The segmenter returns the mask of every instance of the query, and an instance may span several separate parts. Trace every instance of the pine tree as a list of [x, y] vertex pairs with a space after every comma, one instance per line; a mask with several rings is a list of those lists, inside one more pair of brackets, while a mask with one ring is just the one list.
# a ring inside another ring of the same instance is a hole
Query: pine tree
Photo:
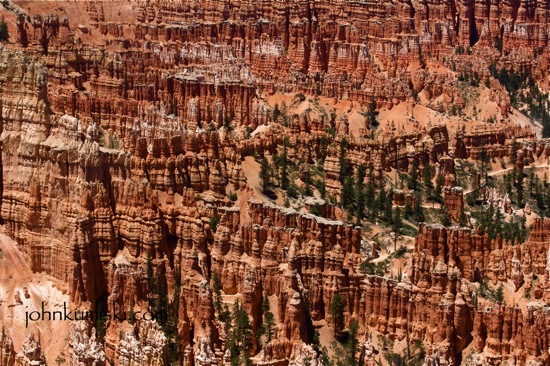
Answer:
[[341, 202], [342, 206], [346, 209], [350, 208], [349, 207], [353, 202], [353, 197], [354, 193], [353, 182], [352, 178], [348, 176], [348, 177], [345, 178], [341, 193]]
[[523, 195], [524, 191], [523, 182], [523, 172], [518, 171], [515, 175], [515, 184], [517, 199], [518, 206], [523, 207], [524, 207], [524, 197]]
[[344, 328], [344, 311], [346, 306], [346, 302], [343, 296], [337, 293], [333, 297], [329, 308], [329, 312], [332, 317], [334, 324], [335, 334], [339, 334]]
[[356, 366], [357, 364], [356, 356], [358, 349], [358, 335], [359, 325], [356, 319], [352, 319], [350, 322], [349, 329], [348, 340], [346, 346], [347, 355], [346, 360], [346, 365], [351, 366]]
[[222, 310], [221, 301], [221, 290], [222, 286], [220, 278], [217, 272], [215, 270], [212, 275], [212, 282], [213, 298], [213, 302], [214, 308], [217, 314], [221, 314]]
[[367, 212], [366, 213], [368, 218], [371, 219], [375, 218], [378, 214], [377, 206], [378, 206], [376, 201], [375, 198], [375, 190], [374, 185], [372, 179], [369, 179], [369, 181], [367, 185], [364, 197], [365, 202], [367, 203], [366, 208]]
[[148, 285], [148, 298], [149, 306], [151, 306], [154, 296], [157, 292], [157, 285], [152, 263], [151, 251], [149, 251], [147, 257], [146, 266], [146, 270]]
[[272, 182], [276, 182], [277, 180], [279, 187], [281, 183], [280, 180], [281, 174], [280, 176], [281, 157], [276, 153], [275, 152], [272, 156], [271, 172], [272, 174]]
[[364, 217], [365, 203], [364, 180], [366, 176], [366, 172], [364, 164], [360, 164], [358, 168], [356, 173], [355, 194], [355, 201], [356, 205], [355, 209], [358, 222], [360, 223]]
[[384, 213], [384, 220], [388, 223], [392, 223], [393, 218], [392, 209], [393, 197], [393, 193], [394, 192], [390, 191], [385, 202]]
[[426, 196], [429, 200], [430, 199], [432, 195], [433, 185], [431, 178], [432, 180], [432, 169], [430, 165], [426, 164], [424, 171], [424, 176], [423, 178], [426, 191]]
[[351, 167], [347, 159], [346, 160], [346, 155], [347, 147], [350, 145], [345, 137], [340, 141], [339, 163], [340, 164], [339, 179], [341, 183], [344, 183], [344, 180], [350, 175], [351, 171]]
[[381, 212], [385, 213], [386, 212], [387, 202], [387, 197], [386, 192], [384, 188], [381, 188], [378, 194], [376, 201], [377, 202], [376, 207], [376, 213]]
[[180, 298], [181, 280], [179, 274], [176, 272], [174, 276], [174, 281], [175, 283], [172, 301], [169, 306], [169, 317], [163, 330], [168, 342], [168, 347], [167, 356], [168, 360], [167, 364], [171, 365], [175, 364], [179, 364], [181, 353], [181, 345], [179, 341], [178, 329], [179, 319], [179, 310]]
[[418, 163], [417, 159], [414, 159], [412, 165], [411, 170], [411, 174], [408, 186], [410, 190], [416, 190], [418, 186], [418, 181], [417, 183], [418, 177]]
[[273, 334], [273, 329], [275, 324], [274, 321], [274, 314], [270, 310], [270, 305], [268, 297], [265, 295], [262, 304], [263, 322], [259, 330], [259, 337], [265, 335], [267, 343], [271, 341]]
[[436, 185], [434, 193], [434, 198], [436, 201], [437, 202], [442, 203], [443, 201], [442, 192], [444, 181], [444, 177], [441, 173], [439, 176], [438, 174], [436, 181]]
[[[168, 297], [167, 290], [166, 277], [161, 278], [158, 275], [156, 282], [157, 282], [158, 290], [155, 307], [155, 311], [160, 314], [168, 314]], [[159, 324], [165, 331], [167, 326], [166, 318], [159, 318]]]
[[313, 324], [313, 320], [311, 314], [311, 307], [308, 298], [304, 295], [304, 304], [306, 319], [305, 325], [307, 333], [308, 343], [311, 343], [315, 351], [318, 352], [320, 347], [320, 343], [319, 334], [315, 328]]
[[276, 123], [281, 113], [279, 108], [278, 103], [276, 103], [273, 109], [273, 121]]
[[465, 213], [464, 208], [462, 208], [460, 214], [459, 219], [459, 223], [462, 227], [466, 226], [467, 222], [467, 218]]
[[504, 288], [502, 284], [493, 292], [493, 296], [492, 296], [497, 303], [502, 303], [504, 300]]
[[413, 214], [414, 218], [417, 223], [422, 222], [423, 222], [425, 218], [422, 206], [422, 197], [420, 193], [421, 192], [416, 192], [414, 201]]
[[281, 174], [280, 183], [282, 189], [287, 189], [289, 185], [288, 170], [288, 153], [287, 149], [288, 143], [288, 139], [284, 137], [283, 142], [283, 152], [280, 159], [280, 170]]
[[323, 199], [326, 197], [326, 189], [325, 178], [324, 176], [320, 179], [318, 189], [320, 194]]
[[250, 355], [249, 355], [251, 348], [251, 337], [252, 331], [248, 315], [244, 309], [240, 305], [240, 301], [236, 300], [233, 306], [232, 318], [234, 323], [233, 330], [230, 341], [231, 364], [240, 365], [251, 365]]
[[260, 181], [261, 179], [262, 189], [263, 193], [266, 193], [268, 188], [270, 184], [270, 179], [271, 175], [270, 170], [270, 166], [268, 161], [264, 156], [261, 161], [261, 165], [259, 175]]
[[413, 217], [414, 211], [413, 213], [413, 208], [409, 199], [406, 199], [405, 205], [404, 208], [404, 213], [406, 218], [409, 219]]
[[130, 302], [129, 312], [128, 319], [129, 324], [134, 324], [134, 317], [135, 315], [134, 310], [134, 306], [133, 297]]
[[232, 320], [232, 316], [229, 308], [227, 304], [224, 304], [223, 309], [223, 310], [220, 314], [219, 318], [220, 320], [224, 325], [224, 330], [226, 335], [230, 335], [231, 334]]
[[312, 196], [313, 194], [312, 187], [311, 189], [312, 182], [311, 175], [309, 169], [310, 168], [306, 168], [304, 176], [304, 182], [303, 180], [304, 186], [303, 188], [304, 196]]
[[376, 110], [376, 104], [373, 98], [369, 104], [368, 117], [368, 121], [372, 130], [374, 130], [379, 124], [376, 118], [377, 113]]
[[444, 226], [450, 226], [452, 223], [450, 213], [447, 206], [443, 205], [440, 210], [440, 215], [439, 213], [441, 224]]
[[269, 300], [266, 294], [263, 298], [262, 304], [261, 307], [262, 311], [264, 314], [270, 311], [270, 305]]
[[96, 315], [97, 313], [96, 322], [96, 333], [97, 339], [100, 344], [104, 344], [104, 339], [106, 334], [106, 330], [104, 314], [101, 303], [98, 303], [96, 307]]
[[7, 24], [5, 21], [4, 16], [2, 16], [2, 18], [0, 22], [0, 42], [6, 42], [8, 41], [10, 36], [9, 33]]
[[495, 211], [495, 213], [494, 224], [496, 233], [501, 233], [503, 229], [503, 217], [500, 209], [497, 207]]
[[398, 207], [395, 208], [392, 226], [392, 228], [394, 232], [394, 239], [395, 237], [394, 244], [394, 251], [398, 250], [397, 249], [397, 244], [398, 238], [401, 234], [403, 223], [401, 213], [401, 209]]

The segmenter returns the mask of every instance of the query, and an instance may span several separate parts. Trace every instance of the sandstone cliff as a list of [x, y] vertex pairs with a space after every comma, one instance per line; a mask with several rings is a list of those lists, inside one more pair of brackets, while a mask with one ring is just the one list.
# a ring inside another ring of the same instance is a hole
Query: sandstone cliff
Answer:
[[[458, 162], [517, 158], [511, 164], [520, 172], [531, 162], [544, 163], [550, 155], [548, 140], [537, 139], [537, 127], [519, 118], [506, 88], [493, 78], [488, 66], [531, 73], [541, 90], [548, 90], [550, 6], [544, 1], [306, 1], [201, 1], [34, 2], [14, 1], [4, 7], [12, 42], [0, 47], [0, 118], [1, 146], [0, 215], [4, 228], [17, 243], [33, 271], [65, 284], [72, 305], [146, 310], [151, 302], [150, 271], [165, 284], [169, 303], [178, 305], [176, 331], [183, 366], [228, 364], [228, 338], [212, 288], [214, 273], [221, 278], [222, 303], [230, 305], [239, 298], [255, 335], [262, 322], [262, 298], [269, 298], [276, 321], [273, 339], [252, 349], [260, 365], [322, 364], [310, 326], [336, 328], [329, 306], [336, 293], [345, 298], [344, 328], [357, 319], [364, 344], [360, 357], [368, 364], [381, 357], [369, 334], [376, 331], [396, 340], [419, 339], [428, 345], [426, 365], [460, 365], [471, 351], [488, 363], [549, 364], [549, 219], [534, 219], [530, 238], [524, 243], [509, 242], [476, 229], [420, 223], [411, 258], [399, 279], [362, 273], [360, 265], [372, 256], [364, 254], [366, 232], [342, 219], [342, 211], [323, 200], [322, 217], [310, 214], [317, 206], [305, 203], [303, 210], [278, 206], [259, 193], [253, 155], [272, 158], [286, 153], [293, 164], [322, 168], [325, 193], [341, 201], [343, 163], [354, 173], [363, 165], [382, 183], [418, 168], [421, 173], [434, 166], [433, 176], [446, 175], [444, 201], [454, 222], [459, 222], [464, 208], [463, 189], [453, 187]], [[74, 326], [67, 332], [70, 363], [77, 365], [158, 365], [166, 363], [171, 345], [164, 328], [155, 323], [110, 320], [103, 339], [98, 339], [94, 323]], [[55, 358], [31, 332], [21, 341], [2, 331], [0, 365], [51, 363]], [[485, 278], [493, 288], [503, 283], [505, 301], [499, 303], [480, 297], [480, 284]], [[299, 171], [295, 181], [304, 184], [309, 172]], [[479, 81], [469, 84], [460, 79], [465, 74]], [[516, 292], [533, 298], [516, 301]], [[235, 203], [228, 194], [238, 192]]]

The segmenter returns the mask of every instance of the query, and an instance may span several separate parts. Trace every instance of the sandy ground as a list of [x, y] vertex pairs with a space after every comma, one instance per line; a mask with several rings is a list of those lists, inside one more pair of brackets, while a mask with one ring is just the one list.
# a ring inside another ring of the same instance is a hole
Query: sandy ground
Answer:
[[509, 117], [510, 121], [523, 127], [528, 126], [530, 126], [535, 133], [538, 140], [542, 138], [542, 134], [543, 126], [539, 123], [532, 122], [529, 118], [514, 108], [513, 108], [511, 113]]
[[66, 321], [44, 321], [30, 322], [27, 329], [26, 324], [26, 312], [40, 310], [44, 301], [45, 311], [62, 310], [65, 302], [68, 308], [74, 309], [69, 302], [69, 296], [61, 290], [59, 285], [44, 274], [32, 273], [29, 264], [17, 247], [17, 243], [0, 231], [0, 249], [2, 253], [0, 260], [0, 323], [9, 333], [14, 343], [16, 352], [20, 351], [22, 342], [32, 331], [40, 340], [44, 351], [46, 355], [48, 364], [55, 364], [54, 360], [65, 349], [65, 356], [68, 355], [68, 336], [70, 323]]

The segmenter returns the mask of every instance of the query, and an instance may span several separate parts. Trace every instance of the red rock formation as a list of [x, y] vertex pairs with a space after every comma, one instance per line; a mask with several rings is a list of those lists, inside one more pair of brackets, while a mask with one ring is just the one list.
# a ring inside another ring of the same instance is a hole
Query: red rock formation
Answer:
[[70, 364], [87, 365], [99, 365], [97, 366], [105, 365], [105, 355], [102, 344], [100, 344], [96, 338], [96, 333], [90, 329], [85, 322], [75, 322], [71, 327], [69, 336], [71, 347]]
[[16, 359], [15, 361], [17, 365], [25, 365], [25, 366], [45, 364], [45, 359], [39, 340], [35, 338], [34, 333], [30, 333], [29, 337], [26, 337], [21, 347], [21, 351], [16, 355]]
[[[413, 162], [436, 166], [440, 174], [454, 174], [454, 159], [509, 158], [511, 138], [523, 139], [516, 168], [521, 171], [525, 163], [550, 156], [547, 141], [535, 141], [532, 129], [505, 122], [456, 133], [450, 123], [395, 131], [382, 128], [376, 133], [367, 118], [355, 122], [349, 113], [325, 113], [321, 103], [351, 103], [350, 112], [393, 107], [409, 98], [442, 114], [468, 105], [453, 70], [477, 72], [483, 79], [489, 78], [489, 64], [531, 72], [544, 90], [548, 83], [548, 3], [543, 1], [392, 1], [336, 2], [300, 0], [292, 3], [245, 0], [227, 3], [206, 0], [174, 2], [88, 2], [83, 6], [61, 1], [46, 6], [17, 0], [19, 15], [9, 15], [13, 43], [0, 50], [1, 217], [6, 229], [18, 242], [35, 272], [42, 272], [66, 283], [73, 302], [82, 306], [104, 300], [108, 308], [146, 307], [149, 289], [144, 268], [150, 262], [155, 276], [166, 281], [170, 298], [180, 281], [178, 334], [186, 365], [212, 365], [222, 362], [226, 339], [213, 305], [213, 295], [209, 283], [214, 272], [220, 275], [224, 296], [239, 296], [255, 332], [260, 327], [262, 295], [276, 296], [279, 320], [278, 337], [262, 349], [262, 364], [297, 364], [306, 357], [316, 358], [306, 326], [306, 299], [313, 320], [328, 320], [330, 302], [337, 292], [346, 298], [345, 323], [356, 317], [364, 331], [368, 326], [400, 340], [408, 334], [431, 345], [428, 363], [445, 364], [458, 361], [469, 344], [493, 361], [548, 362], [548, 239], [548, 221], [536, 220], [527, 243], [506, 243], [470, 229], [420, 225], [411, 268], [403, 282], [361, 274], [361, 229], [337, 220], [333, 206], [323, 206], [323, 218], [251, 200], [230, 208], [226, 193], [249, 187], [243, 159], [256, 153], [274, 156], [285, 137], [289, 137], [289, 159], [298, 164], [322, 162], [327, 192], [336, 198], [340, 193], [341, 140], [348, 139], [345, 156], [354, 173], [362, 163], [381, 182], [388, 171], [409, 172]], [[160, 364], [167, 341], [157, 323], [131, 325], [113, 320], [108, 325], [104, 358], [90, 329], [72, 330], [71, 363]], [[473, 283], [486, 276], [492, 285], [511, 280], [516, 289], [531, 288], [535, 302], [515, 307], [503, 305], [474, 309]], [[490, 98], [505, 121], [511, 115], [510, 97], [495, 80], [489, 80]], [[277, 120], [267, 99], [270, 94], [302, 93]], [[445, 190], [445, 202], [457, 222], [463, 207], [462, 193], [454, 187]], [[31, 336], [19, 357], [23, 364], [41, 360], [40, 344]], [[0, 364], [12, 365], [14, 350], [9, 338], [2, 333]], [[363, 358], [375, 353], [372, 347], [365, 347]], [[394, 194], [399, 206], [408, 198]], [[209, 218], [220, 217], [217, 229]], [[494, 48], [501, 43], [503, 54]]]
[[11, 366], [15, 365], [15, 359], [16, 353], [14, 349], [13, 341], [9, 335], [5, 330], [3, 326], [0, 341], [0, 364], [4, 366]]
[[450, 216], [451, 214], [451, 219], [455, 222], [460, 222], [461, 216], [464, 212], [464, 208], [463, 189], [460, 187], [444, 187], [444, 204], [449, 210]]

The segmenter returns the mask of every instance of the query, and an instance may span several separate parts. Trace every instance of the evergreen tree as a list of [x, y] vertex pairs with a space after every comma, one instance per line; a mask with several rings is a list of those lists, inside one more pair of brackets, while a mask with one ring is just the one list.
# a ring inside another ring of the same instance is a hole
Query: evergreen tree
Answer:
[[220, 217], [216, 215], [212, 216], [211, 215], [209, 222], [210, 220], [210, 225], [212, 232], [216, 233], [217, 232], [217, 228], [220, 220]]
[[169, 308], [169, 317], [163, 330], [168, 342], [168, 347], [167, 364], [171, 365], [174, 364], [179, 364], [181, 353], [181, 345], [179, 341], [178, 329], [179, 321], [179, 308], [180, 300], [181, 280], [179, 275], [176, 271], [174, 278], [175, 283], [173, 296]]
[[378, 194], [376, 201], [377, 202], [375, 211], [378, 213], [380, 211], [384, 213], [386, 212], [387, 202], [387, 197], [386, 192], [384, 188], [381, 188]]
[[104, 339], [106, 334], [106, 328], [104, 314], [103, 309], [101, 303], [98, 303], [96, 307], [96, 315], [97, 313], [96, 322], [96, 336], [99, 343], [102, 344], [104, 343]]
[[280, 181], [280, 176], [281, 157], [276, 153], [275, 152], [272, 156], [271, 172], [272, 174], [271, 178], [273, 182], [277, 181], [279, 186], [280, 186], [281, 182]]
[[398, 250], [397, 249], [397, 244], [398, 238], [401, 234], [402, 229], [403, 227], [403, 223], [401, 213], [401, 209], [397, 206], [394, 212], [394, 216], [392, 226], [393, 231], [395, 240], [394, 241], [394, 251]]
[[261, 165], [259, 175], [260, 181], [261, 179], [262, 189], [263, 193], [266, 193], [268, 188], [270, 184], [271, 171], [270, 166], [268, 161], [264, 156], [261, 161]]
[[371, 178], [369, 181], [367, 185], [364, 197], [365, 202], [367, 203], [366, 207], [367, 213], [366, 211], [367, 216], [369, 219], [373, 219], [378, 215], [378, 211], [377, 209], [378, 205], [375, 199], [375, 191], [374, 184]]
[[215, 270], [212, 275], [212, 282], [213, 298], [213, 302], [214, 308], [217, 314], [221, 314], [222, 310], [221, 301], [221, 290], [222, 286], [220, 278], [217, 272]]
[[238, 362], [236, 365], [251, 365], [250, 355], [249, 354], [252, 346], [251, 339], [252, 331], [248, 315], [244, 309], [240, 306], [240, 302], [236, 300], [233, 307], [232, 317], [234, 322], [232, 335], [231, 338], [231, 359], [233, 364], [234, 360]]
[[344, 328], [344, 311], [346, 306], [346, 302], [343, 296], [337, 293], [333, 297], [329, 308], [329, 312], [332, 317], [334, 324], [335, 334], [339, 334]]
[[347, 356], [346, 365], [351, 366], [356, 366], [357, 362], [356, 357], [358, 349], [358, 335], [359, 325], [356, 319], [352, 319], [350, 322], [349, 329], [348, 340], [346, 346]]
[[444, 177], [441, 173], [439, 176], [438, 174], [436, 181], [436, 185], [434, 193], [434, 198], [436, 202], [442, 203], [443, 201], [442, 192], [444, 181]]
[[288, 150], [287, 152], [288, 139], [284, 137], [283, 142], [283, 152], [280, 158], [280, 184], [281, 188], [285, 190], [289, 187], [288, 168]]
[[413, 215], [414, 219], [417, 223], [422, 222], [426, 219], [425, 218], [422, 206], [422, 197], [420, 193], [421, 192], [416, 192], [415, 195], [413, 211]]
[[442, 225], [447, 227], [451, 225], [452, 223], [451, 216], [447, 206], [443, 205], [442, 205], [439, 213], [440, 219]]
[[281, 113], [279, 108], [278, 103], [276, 103], [273, 109], [273, 121], [276, 123]]
[[325, 178], [324, 176], [320, 179], [318, 189], [320, 194], [323, 199], [326, 197], [326, 191]]
[[522, 172], [517, 171], [515, 175], [515, 186], [516, 190], [517, 202], [518, 206], [523, 207], [524, 207], [524, 197], [523, 192], [524, 194], [523, 179], [523, 172]]
[[226, 335], [230, 335], [231, 334], [232, 320], [232, 316], [229, 308], [227, 304], [224, 304], [223, 309], [223, 310], [220, 314], [219, 318], [220, 320], [224, 325], [224, 330]]
[[313, 320], [311, 316], [311, 308], [310, 303], [307, 297], [304, 297], [304, 304], [306, 315], [306, 327], [308, 339], [308, 343], [311, 342], [312, 346], [317, 353], [320, 349], [320, 336], [318, 332], [315, 328], [313, 324]]
[[465, 227], [467, 223], [467, 218], [463, 207], [460, 213], [459, 220], [459, 222], [460, 226]]
[[414, 159], [412, 165], [411, 169], [411, 173], [409, 183], [408, 185], [409, 189], [414, 190], [416, 191], [418, 186], [418, 163], [417, 159]]
[[510, 163], [512, 164], [516, 164], [517, 160], [517, 144], [515, 138], [513, 138], [510, 147]]
[[494, 298], [497, 303], [502, 303], [504, 299], [504, 288], [502, 284], [501, 284], [494, 293]]
[[4, 16], [2, 16], [2, 18], [0, 22], [0, 42], [6, 42], [9, 40], [10, 34], [9, 36], [8, 26], [4, 19]]
[[495, 230], [497, 234], [502, 232], [503, 228], [503, 217], [500, 209], [498, 208], [496, 208], [495, 213], [493, 224], [495, 228]]
[[433, 189], [432, 176], [432, 169], [430, 165], [426, 164], [424, 171], [424, 176], [423, 178], [426, 191], [426, 196], [428, 199], [431, 198]]
[[368, 114], [367, 118], [371, 128], [371, 130], [374, 130], [379, 124], [376, 117], [377, 115], [376, 108], [376, 104], [374, 100], [374, 98], [369, 104]]
[[304, 176], [304, 182], [303, 180], [304, 186], [303, 188], [304, 196], [312, 196], [313, 194], [312, 187], [311, 189], [312, 181], [311, 175], [309, 169], [310, 168], [306, 168]]
[[353, 202], [354, 193], [353, 180], [353, 179], [349, 176], [345, 178], [341, 193], [341, 203], [343, 208], [347, 210]]
[[[158, 292], [156, 297], [155, 310], [156, 312], [162, 314], [168, 314], [168, 299], [167, 290], [166, 277], [160, 278], [160, 275], [157, 279]], [[168, 319], [162, 317], [159, 320], [159, 324], [165, 331], [166, 321]]]
[[406, 199], [404, 210], [405, 217], [408, 219], [412, 218], [414, 213], [413, 208], [409, 199]]
[[393, 219], [392, 207], [393, 205], [393, 193], [390, 189], [390, 191], [385, 202], [384, 213], [384, 220], [388, 223], [392, 223]]
[[135, 317], [134, 309], [134, 305], [133, 298], [131, 298], [130, 303], [128, 319], [128, 321], [132, 326], [134, 323], [134, 315]]
[[366, 176], [366, 172], [364, 164], [360, 164], [357, 170], [356, 175], [355, 192], [356, 214], [358, 222], [360, 223], [364, 217], [365, 211], [365, 197], [364, 180]]
[[264, 324], [265, 328], [265, 332], [267, 339], [268, 344], [271, 340], [272, 340], [274, 327], [275, 325], [274, 316], [272, 312], [267, 312], [265, 315]]
[[[481, 148], [481, 163], [480, 172], [483, 179], [483, 188], [487, 187], [488, 181], [488, 172], [490, 164], [490, 158], [484, 145], [482, 145]], [[483, 191], [485, 196], [487, 191], [485, 188]], [[485, 202], [486, 198], [484, 195], [484, 200]]]
[[151, 252], [149, 250], [146, 263], [146, 271], [148, 283], [148, 299], [149, 305], [150, 307], [155, 296], [153, 295], [157, 293], [157, 286], [156, 279], [154, 273], [152, 262]]
[[271, 340], [273, 335], [273, 329], [275, 325], [274, 320], [274, 314], [270, 310], [270, 305], [268, 297], [264, 296], [262, 304], [263, 319], [263, 323], [260, 327], [259, 332], [260, 337], [265, 335], [268, 344]]
[[349, 144], [346, 138], [345, 137], [341, 140], [340, 144], [339, 159], [340, 168], [339, 175], [339, 179], [341, 183], [344, 183], [344, 180], [350, 175], [351, 171], [351, 167], [346, 157], [347, 147], [348, 149]]

